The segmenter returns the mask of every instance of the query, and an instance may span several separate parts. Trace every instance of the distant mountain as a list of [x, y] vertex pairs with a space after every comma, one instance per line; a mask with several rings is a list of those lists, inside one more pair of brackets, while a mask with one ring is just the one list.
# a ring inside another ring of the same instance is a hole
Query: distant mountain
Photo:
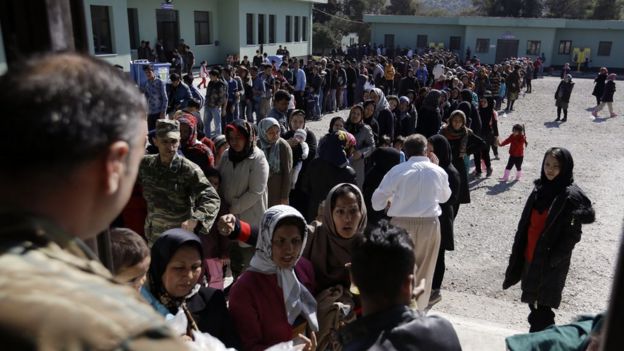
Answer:
[[440, 9], [444, 11], [449, 15], [457, 15], [469, 9], [473, 8], [473, 0], [420, 0], [423, 7], [423, 10], [428, 11]]

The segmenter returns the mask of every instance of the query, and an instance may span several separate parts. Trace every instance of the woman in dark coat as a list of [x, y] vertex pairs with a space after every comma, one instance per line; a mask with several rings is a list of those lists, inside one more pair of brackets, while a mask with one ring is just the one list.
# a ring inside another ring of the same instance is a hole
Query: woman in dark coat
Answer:
[[596, 100], [596, 107], [600, 104], [602, 96], [604, 92], [606, 79], [607, 79], [608, 71], [606, 67], [601, 67], [599, 73], [595, 79], [594, 82], [594, 88], [591, 95], [595, 96]]
[[416, 133], [420, 134], [428, 138], [439, 133], [441, 122], [441, 115], [439, 105], [441, 94], [439, 90], [432, 89], [426, 96], [422, 106], [418, 112], [416, 127]]
[[459, 201], [454, 204], [454, 215], [456, 218], [460, 204], [471, 203], [468, 179], [468, 173], [467, 168], [464, 162], [464, 157], [483, 147], [484, 142], [481, 138], [474, 134], [472, 130], [466, 127], [466, 115], [460, 110], [456, 110], [450, 115], [448, 125], [442, 129], [440, 133], [448, 140], [451, 147], [452, 157], [452, 164], [458, 172], [460, 176]]
[[389, 219], [389, 218], [384, 211], [376, 211], [372, 208], [371, 201], [372, 194], [377, 188], [385, 175], [391, 168], [400, 163], [400, 152], [396, 149], [392, 147], [379, 147], [370, 155], [371, 167], [366, 175], [363, 187], [364, 202], [366, 204], [368, 216], [368, 223], [376, 226], [381, 219]]
[[356, 184], [356, 174], [353, 168], [348, 165], [348, 158], [352, 153], [356, 143], [355, 137], [346, 131], [338, 131], [327, 135], [323, 144], [319, 157], [311, 161], [308, 165], [308, 169], [304, 175], [302, 181], [302, 190], [307, 196], [309, 206], [305, 215], [306, 219], [309, 223], [317, 217], [319, 204], [324, 200], [330, 190], [336, 185], [340, 183], [347, 183]]
[[209, 334], [217, 338], [228, 347], [240, 348], [239, 338], [227, 309], [224, 295], [221, 290], [207, 287], [201, 279], [203, 252], [201, 243], [197, 235], [180, 228], [166, 230], [155, 242], [151, 249], [151, 261], [148, 276], [148, 290], [158, 302], [166, 307], [169, 313], [175, 315], [182, 309], [187, 320], [187, 330], [185, 335], [192, 338], [192, 332], [197, 331]]
[[452, 163], [452, 156], [451, 147], [446, 138], [441, 135], [435, 135], [429, 138], [429, 151], [434, 153], [438, 159], [438, 165], [447, 172], [449, 185], [451, 191], [451, 195], [447, 202], [440, 204], [443, 213], [439, 216], [441, 240], [438, 256], [432, 282], [432, 291], [429, 304], [430, 306], [440, 301], [441, 297], [440, 290], [445, 271], [445, 251], [450, 251], [454, 250], [454, 237], [453, 224], [455, 216], [453, 206], [459, 202], [460, 184], [460, 177], [459, 173]]
[[595, 219], [595, 214], [590, 201], [581, 189], [573, 182], [573, 158], [567, 149], [555, 147], [548, 150], [544, 157], [540, 179], [535, 181], [535, 187], [528, 199], [519, 222], [502, 289], [506, 289], [521, 281], [522, 292], [521, 301], [528, 304], [531, 312], [528, 317], [531, 332], [541, 331], [555, 322], [553, 309], [559, 307], [569, 268], [573, 247], [580, 241], [582, 224], [592, 223]]
[[561, 112], [563, 109], [564, 115], [562, 120], [563, 122], [567, 121], [567, 116], [568, 106], [570, 99], [571, 94], [574, 87], [574, 83], [572, 81], [572, 76], [569, 74], [561, 81], [556, 90], [555, 95], [557, 110], [557, 118], [555, 121], [561, 120]]

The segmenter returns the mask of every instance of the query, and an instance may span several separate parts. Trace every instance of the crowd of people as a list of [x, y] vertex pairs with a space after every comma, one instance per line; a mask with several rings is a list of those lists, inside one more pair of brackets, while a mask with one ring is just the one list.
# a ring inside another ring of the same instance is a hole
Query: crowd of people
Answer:
[[[83, 319], [98, 313], [110, 324], [97, 332], [81, 328], [70, 338], [81, 345], [136, 345], [135, 349], [148, 349], [160, 342], [176, 350], [182, 340], [196, 348], [221, 346], [244, 350], [263, 350], [275, 345], [311, 350], [403, 349], [408, 344], [422, 349], [461, 350], [456, 332], [446, 319], [425, 315], [441, 298], [446, 251], [454, 249], [453, 226], [461, 204], [470, 203], [469, 179], [494, 174], [490, 159], [499, 157], [498, 148], [510, 145], [509, 160], [500, 181], [509, 181], [512, 168], [516, 167], [515, 181], [521, 180], [526, 138], [523, 125], [514, 125], [509, 137], [500, 143], [497, 119], [504, 102], [509, 113], [522, 92], [531, 93], [535, 67], [531, 60], [517, 57], [495, 65], [482, 65], [476, 57], [463, 60], [450, 51], [436, 50], [419, 54], [349, 58], [323, 58], [305, 63], [283, 53], [280, 64], [253, 59], [210, 68], [202, 61], [200, 75], [207, 91], [203, 97], [193, 83], [193, 73], [172, 73], [169, 84], [156, 77], [150, 64], [145, 66], [147, 81], [138, 90], [120, 74], [99, 60], [71, 54], [51, 55], [26, 61], [0, 79], [3, 105], [20, 112], [6, 122], [27, 134], [20, 147], [7, 143], [10, 160], [4, 164], [2, 191], [11, 200], [0, 221], [19, 223], [2, 229], [2, 245], [11, 248], [0, 256], [1, 275], [23, 274], [30, 277], [26, 284], [0, 281], [0, 289], [17, 295], [10, 300], [0, 298], [0, 306], [8, 312], [0, 321], [3, 331], [27, 322], [19, 314], [25, 306], [51, 313], [63, 311], [59, 302], [32, 307], [33, 284], [49, 285], [43, 279], [64, 281], [56, 290], [44, 292], [55, 298], [89, 280], [89, 286], [71, 313]], [[580, 239], [582, 225], [595, 221], [591, 202], [573, 179], [573, 157], [564, 147], [552, 147], [545, 152], [540, 175], [522, 213], [502, 288], [522, 282], [522, 302], [528, 303], [530, 332], [539, 332], [554, 324], [554, 308], [559, 307], [573, 248]], [[9, 339], [16, 345], [59, 345], [70, 341], [64, 339], [67, 325], [48, 326], [44, 321]], [[113, 261], [111, 273], [95, 262], [79, 239], [90, 239], [109, 227]], [[596, 112], [612, 101], [614, 77], [601, 71], [594, 94], [599, 98]], [[342, 109], [349, 109], [348, 118], [332, 117], [326, 134], [317, 136], [305, 123]], [[566, 73], [554, 96], [566, 119], [572, 84]], [[28, 143], [44, 136], [49, 144]], [[226, 275], [232, 274], [233, 284], [225, 286]], [[27, 96], [40, 96], [33, 105]], [[20, 118], [25, 112], [37, 118]]]

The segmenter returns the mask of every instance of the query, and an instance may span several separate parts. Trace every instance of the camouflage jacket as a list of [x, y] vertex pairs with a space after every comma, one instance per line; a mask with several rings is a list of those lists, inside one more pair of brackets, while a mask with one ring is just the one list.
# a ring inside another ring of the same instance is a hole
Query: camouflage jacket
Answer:
[[3, 350], [182, 350], [186, 349], [166, 326], [164, 320], [132, 289], [114, 282], [108, 270], [100, 264], [85, 244], [69, 235], [50, 222], [32, 216], [1, 213], [0, 218], [0, 312], [0, 338]]
[[145, 226], [145, 233], [151, 244], [155, 241], [159, 235], [168, 229], [180, 227], [181, 223], [190, 219], [196, 219], [200, 225], [200, 233], [207, 234], [212, 226], [220, 208], [220, 198], [199, 167], [184, 157], [176, 155], [170, 166], [163, 165], [160, 161], [158, 154], [144, 156], [139, 169], [139, 180], [143, 188], [143, 195], [147, 203], [147, 216]]

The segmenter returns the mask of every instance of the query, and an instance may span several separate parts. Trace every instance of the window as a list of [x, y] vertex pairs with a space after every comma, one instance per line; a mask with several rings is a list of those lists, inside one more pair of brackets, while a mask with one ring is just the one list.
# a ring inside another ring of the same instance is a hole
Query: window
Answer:
[[296, 42], [300, 41], [300, 36], [299, 38], [300, 30], [300, 25], [299, 27], [300, 18], [299, 16], [295, 16], [294, 19], [294, 41]]
[[292, 41], [291, 34], [291, 22], [292, 16], [286, 16], [285, 32], [285, 36], [286, 42], [290, 42]]
[[275, 43], [276, 41], [276, 34], [275, 36], [276, 28], [276, 16], [274, 15], [269, 15], [269, 43]]
[[461, 42], [461, 37], [457, 36], [451, 36], [449, 42], [449, 49], [452, 51], [458, 51], [460, 50]]
[[476, 41], [475, 50], [476, 53], [488, 53], [489, 49], [489, 39], [478, 38]]
[[527, 42], [527, 47], [526, 54], [529, 55], [540, 55], [541, 47], [541, 41], [538, 41], [530, 40], [528, 41]]
[[571, 45], [572, 41], [568, 40], [561, 40], [559, 45], [558, 54], [561, 55], [569, 55], [571, 51]]
[[597, 54], [597, 56], [610, 56], [611, 49], [612, 45], [612, 42], [602, 41], [600, 41], [599, 44]]
[[302, 41], [307, 41], [308, 39], [307, 35], [308, 31], [308, 26], [307, 22], [308, 18], [302, 16]]
[[138, 22], [138, 12], [136, 8], [129, 8], [127, 9], [130, 44], [131, 49], [138, 49], [140, 45], [139, 27]]
[[195, 23], [195, 45], [205, 45], [212, 44], [210, 26], [210, 12], [204, 11], [194, 11]]
[[94, 54], [113, 54], [111, 32], [111, 28], [109, 12], [109, 6], [99, 6], [91, 5], [90, 8], [92, 24], [92, 30], [94, 45]]
[[265, 32], [265, 15], [263, 14], [259, 14], [258, 17], [258, 43], [260, 44], [264, 44], [266, 43]]
[[166, 51], [170, 51], [178, 47], [180, 38], [179, 31], [179, 18], [177, 10], [160, 9], [156, 9], [157, 37], [161, 40]]
[[254, 40], [254, 36], [253, 19], [254, 15], [252, 14], [246, 14], [246, 41], [248, 45], [252, 45], [255, 44]]
[[428, 39], [427, 35], [417, 35], [417, 42], [416, 46], [418, 49], [427, 48], [427, 43]]

